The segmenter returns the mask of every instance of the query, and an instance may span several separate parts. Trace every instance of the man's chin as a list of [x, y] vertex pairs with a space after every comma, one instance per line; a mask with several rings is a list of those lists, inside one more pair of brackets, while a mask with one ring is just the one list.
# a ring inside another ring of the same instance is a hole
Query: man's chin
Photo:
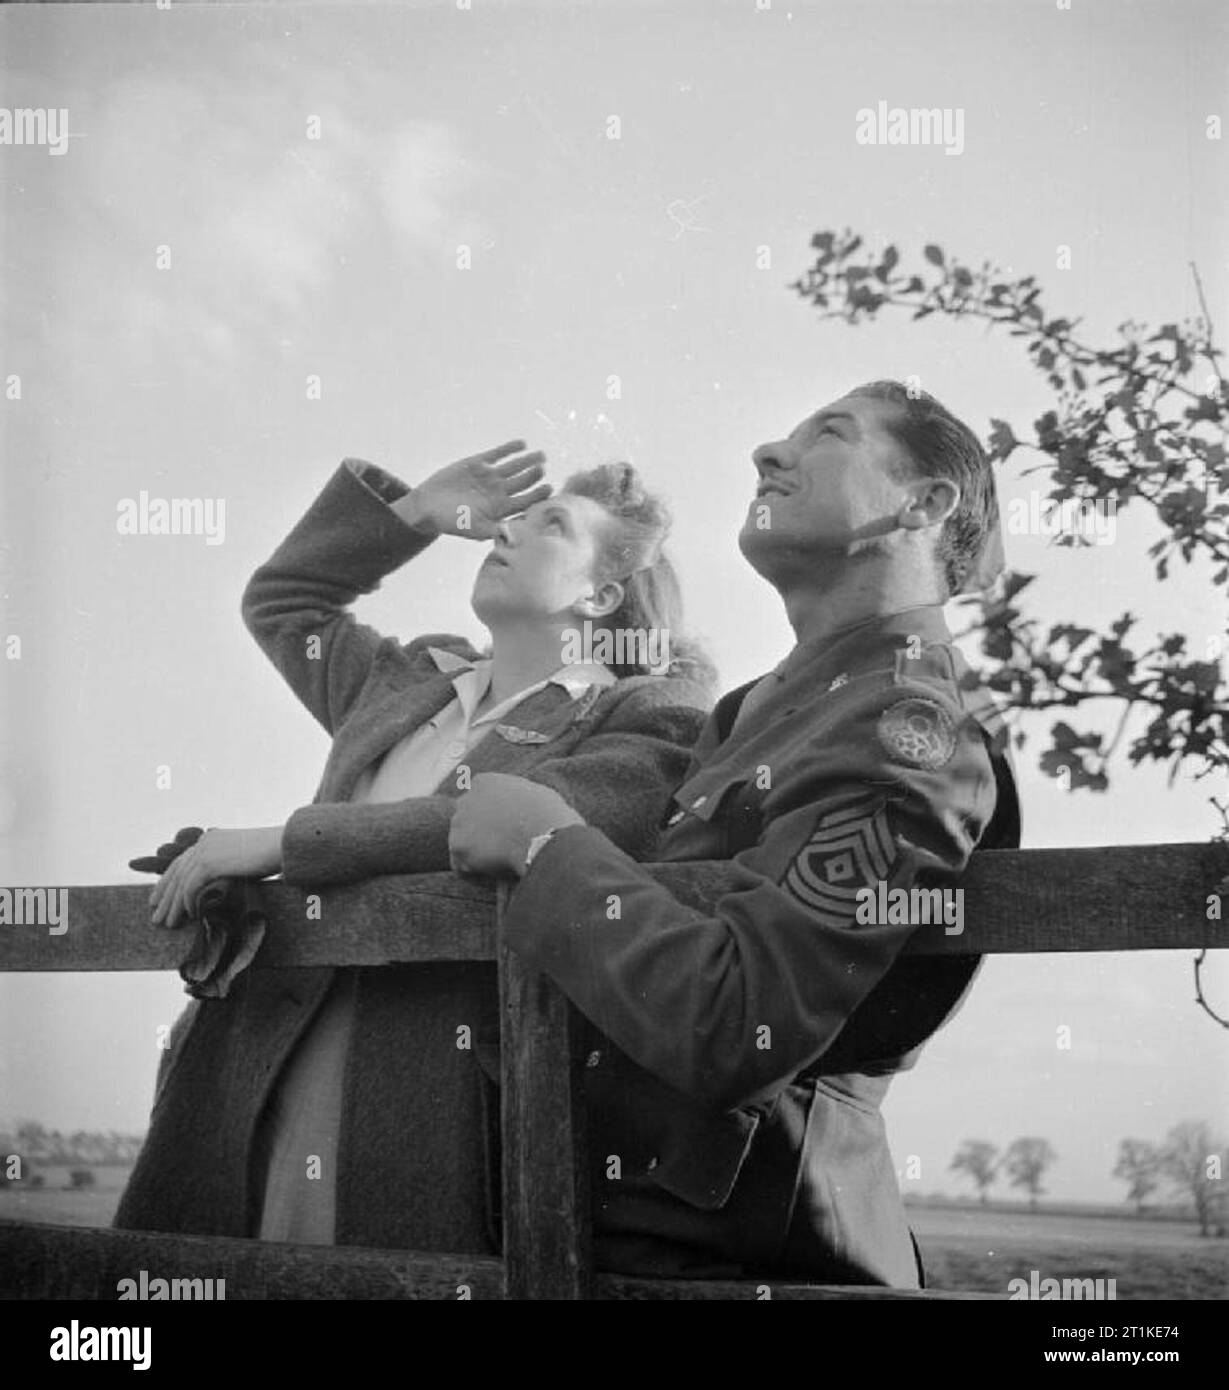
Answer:
[[779, 549], [778, 538], [768, 531], [755, 525], [753, 519], [748, 518], [739, 533], [737, 540], [738, 546], [744, 558], [758, 573], [765, 574], [765, 568], [772, 569], [772, 555]]

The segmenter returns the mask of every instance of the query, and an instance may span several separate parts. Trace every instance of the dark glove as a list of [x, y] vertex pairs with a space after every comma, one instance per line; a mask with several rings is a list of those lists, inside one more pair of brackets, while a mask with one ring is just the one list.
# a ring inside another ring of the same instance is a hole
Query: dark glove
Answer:
[[128, 861], [128, 867], [136, 871], [163, 874], [172, 862], [186, 849], [195, 843], [205, 833], [201, 827], [186, 827], [177, 832], [174, 841], [161, 845], [153, 856], [142, 857]]
[[199, 894], [197, 906], [197, 933], [191, 951], [180, 967], [180, 974], [190, 995], [197, 999], [225, 998], [234, 979], [252, 962], [263, 940], [267, 924], [254, 880], [228, 878], [211, 881]]
[[[179, 971], [189, 994], [198, 999], [225, 998], [234, 979], [251, 963], [263, 939], [267, 923], [254, 889], [254, 881], [221, 878], [208, 883], [198, 896], [195, 939]], [[172, 862], [206, 833], [199, 827], [186, 827], [177, 832], [174, 841], [160, 845], [154, 855], [128, 860], [128, 866], [135, 871], [164, 874]]]

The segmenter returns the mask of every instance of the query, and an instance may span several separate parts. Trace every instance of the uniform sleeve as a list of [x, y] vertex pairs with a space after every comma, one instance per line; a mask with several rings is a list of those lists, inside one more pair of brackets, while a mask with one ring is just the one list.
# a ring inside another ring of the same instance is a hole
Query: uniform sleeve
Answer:
[[838, 724], [790, 767], [769, 767], [773, 789], [765, 801], [763, 829], [757, 843], [734, 857], [739, 883], [708, 914], [682, 904], [591, 826], [568, 827], [543, 849], [512, 895], [502, 926], [508, 946], [553, 978], [589, 1020], [637, 1063], [680, 1091], [725, 1110], [767, 1099], [822, 1055], [916, 931], [944, 931], [944, 925], [859, 921], [859, 889], [908, 888], [920, 878], [937, 884], [960, 874], [992, 814], [995, 794], [992, 767], [979, 727], [950, 697], [927, 686], [900, 682], [852, 700]]
[[377, 590], [380, 580], [423, 550], [435, 536], [410, 527], [388, 505], [409, 491], [406, 485], [374, 465], [347, 458], [269, 560], [255, 571], [242, 596], [242, 616], [252, 635], [306, 707], [331, 736], [361, 691], [382, 644], [396, 649], [401, 644], [356, 621], [347, 609], [359, 596]]
[[[523, 774], [529, 779], [551, 787], [615, 845], [633, 856], [642, 856], [652, 848], [671, 793], [683, 777], [705, 717], [703, 690], [682, 679], [655, 678], [630, 690], [570, 755], [546, 759]], [[283, 876], [290, 883], [315, 886], [384, 875], [448, 870], [448, 834], [457, 796], [438, 794], [376, 804], [322, 803], [298, 809], [287, 822], [282, 838]]]

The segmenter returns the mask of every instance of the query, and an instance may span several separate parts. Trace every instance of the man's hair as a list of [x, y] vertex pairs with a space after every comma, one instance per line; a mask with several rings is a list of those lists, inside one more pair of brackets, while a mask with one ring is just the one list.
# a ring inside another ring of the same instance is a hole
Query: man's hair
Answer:
[[[716, 669], [700, 644], [684, 635], [681, 590], [674, 567], [662, 548], [673, 522], [666, 503], [645, 489], [634, 467], [625, 463], [606, 463], [569, 477], [561, 492], [588, 498], [604, 507], [610, 522], [604, 528], [594, 578], [599, 583], [613, 580], [622, 583], [625, 597], [614, 612], [594, 621], [597, 628], [664, 631], [668, 638], [671, 663], [665, 675], [686, 677], [711, 690], [716, 685]], [[620, 677], [646, 673], [647, 668], [613, 666], [612, 671]]]
[[923, 391], [912, 392], [896, 380], [877, 380], [855, 388], [849, 394], [887, 402], [897, 409], [885, 415], [885, 427], [909, 457], [913, 477], [937, 477], [953, 481], [960, 489], [960, 502], [942, 527], [935, 556], [950, 594], [957, 593], [982, 552], [999, 519], [997, 496], [990, 462], [976, 434], [933, 397]]

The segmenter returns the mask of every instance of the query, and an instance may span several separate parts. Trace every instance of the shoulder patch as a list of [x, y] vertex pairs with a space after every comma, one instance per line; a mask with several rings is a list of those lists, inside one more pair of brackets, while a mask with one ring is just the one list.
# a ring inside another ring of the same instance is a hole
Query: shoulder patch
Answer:
[[858, 890], [874, 887], [890, 878], [898, 853], [884, 806], [872, 810], [866, 802], [825, 816], [792, 862], [783, 880], [784, 889], [804, 906], [815, 912], [826, 926], [849, 927], [855, 923]]
[[948, 712], [937, 702], [917, 697], [899, 700], [882, 713], [878, 722], [877, 732], [880, 743], [892, 758], [907, 764], [929, 770], [935, 770], [945, 765], [953, 756], [956, 746], [956, 735], [954, 722]]

